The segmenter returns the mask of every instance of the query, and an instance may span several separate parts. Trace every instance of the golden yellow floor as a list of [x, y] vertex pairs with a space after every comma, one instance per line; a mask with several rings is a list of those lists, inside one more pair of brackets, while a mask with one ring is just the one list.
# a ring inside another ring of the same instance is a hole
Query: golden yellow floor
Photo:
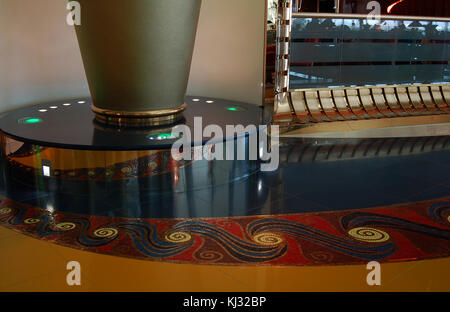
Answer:
[[[31, 238], [0, 226], [0, 291], [188, 291], [352, 291], [450, 291], [450, 258], [424, 261], [382, 264], [381, 270], [382, 286], [368, 286], [365, 279], [369, 271], [363, 266], [284, 267], [244, 266], [214, 266], [178, 264], [144, 261], [92, 253], [69, 248]], [[67, 286], [66, 281], [66, 266], [69, 261], [78, 261], [81, 266], [82, 286]]]

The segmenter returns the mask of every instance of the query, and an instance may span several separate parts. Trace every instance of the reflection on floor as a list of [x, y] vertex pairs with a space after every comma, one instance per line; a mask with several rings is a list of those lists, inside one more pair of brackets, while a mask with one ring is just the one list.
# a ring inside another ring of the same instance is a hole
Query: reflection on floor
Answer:
[[[74, 181], [60, 179], [51, 190], [24, 185], [17, 175], [14, 183], [2, 183], [0, 214], [0, 251], [12, 258], [2, 258], [0, 290], [23, 289], [65, 289], [66, 261], [79, 260], [87, 267], [85, 290], [354, 290], [368, 290], [365, 263], [375, 259], [383, 264], [384, 285], [379, 290], [448, 290], [450, 241], [450, 143], [447, 136], [423, 138], [371, 139], [282, 139], [280, 153], [281, 163], [278, 171], [267, 173], [257, 172], [236, 180], [215, 184], [207, 163], [195, 162], [178, 170], [176, 186], [173, 171], [156, 176], [132, 177], [115, 181], [99, 181], [86, 175], [86, 179]], [[210, 181], [197, 188], [186, 188], [187, 182], [199, 180]], [[163, 182], [169, 188], [155, 191], [152, 185]], [[195, 277], [199, 282], [194, 285], [189, 281]], [[448, 258], [421, 261], [417, 260], [446, 257]]]
[[450, 114], [444, 114], [442, 115], [416, 116], [376, 119], [367, 119], [337, 122], [331, 123], [317, 123], [305, 125], [299, 125], [295, 123], [290, 123], [282, 125], [283, 136], [305, 137], [318, 138], [390, 138], [431, 136], [447, 136], [450, 132]]

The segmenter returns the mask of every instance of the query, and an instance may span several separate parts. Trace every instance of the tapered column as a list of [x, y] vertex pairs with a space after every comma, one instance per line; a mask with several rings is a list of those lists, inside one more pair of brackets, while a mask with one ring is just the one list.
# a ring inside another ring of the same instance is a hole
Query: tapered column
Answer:
[[81, 25], [75, 27], [91, 94], [93, 101], [93, 108], [98, 121], [118, 125], [145, 126], [172, 123], [182, 118], [182, 112], [186, 106], [184, 101], [189, 75], [199, 14], [202, 0], [78, 0], [81, 5]]

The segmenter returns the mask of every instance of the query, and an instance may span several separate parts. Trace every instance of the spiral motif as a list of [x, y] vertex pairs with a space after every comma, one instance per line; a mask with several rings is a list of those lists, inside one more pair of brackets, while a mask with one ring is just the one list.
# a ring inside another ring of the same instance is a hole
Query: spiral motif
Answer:
[[197, 258], [200, 260], [204, 260], [214, 262], [221, 260], [223, 258], [223, 254], [219, 253], [220, 252], [209, 250], [211, 251], [205, 251], [200, 253]]
[[69, 222], [62, 222], [55, 225], [55, 228], [62, 231], [68, 231], [73, 229], [77, 226], [73, 223]]
[[389, 234], [383, 231], [376, 229], [364, 227], [358, 227], [353, 229], [352, 229], [348, 232], [350, 236], [358, 240], [366, 242], [370, 242], [379, 243], [384, 242], [389, 240], [390, 238]]
[[320, 262], [332, 262], [334, 259], [334, 257], [332, 253], [321, 251], [317, 251], [309, 254], [309, 258], [310, 258], [315, 261]]
[[0, 211], [0, 215], [4, 214], [8, 214], [12, 212], [12, 209], [7, 207], [5, 208], [1, 208]]
[[42, 220], [35, 218], [28, 218], [23, 221], [25, 225], [26, 224], [35, 224], [40, 222]]
[[175, 243], [181, 243], [190, 241], [192, 238], [193, 237], [189, 234], [185, 232], [174, 232], [166, 236], [165, 239], [170, 242]]
[[104, 238], [110, 238], [115, 236], [118, 234], [118, 230], [114, 228], [102, 228], [95, 230], [93, 234], [97, 237]]
[[132, 172], [132, 168], [130, 167], [123, 167], [121, 170], [122, 173], [125, 174], [130, 174]]
[[254, 236], [253, 239], [256, 242], [263, 245], [272, 246], [277, 245], [283, 242], [283, 240], [279, 235], [272, 233], [261, 233]]

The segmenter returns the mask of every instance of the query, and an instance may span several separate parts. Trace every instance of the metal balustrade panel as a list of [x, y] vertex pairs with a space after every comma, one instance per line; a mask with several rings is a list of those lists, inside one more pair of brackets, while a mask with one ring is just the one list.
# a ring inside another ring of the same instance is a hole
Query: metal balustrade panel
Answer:
[[442, 111], [445, 112], [449, 112], [448, 106], [443, 97], [440, 86], [431, 86], [430, 89], [431, 94], [434, 102], [437, 107]]
[[305, 91], [305, 94], [306, 104], [311, 115], [314, 120], [319, 121], [330, 121], [330, 120], [323, 112], [317, 91]]
[[431, 112], [427, 110], [427, 108], [423, 102], [420, 95], [418, 86], [408, 86], [407, 89], [409, 96], [410, 100], [416, 111], [420, 112], [422, 114], [430, 114]]
[[372, 97], [370, 89], [366, 88], [361, 88], [359, 89], [358, 90], [360, 99], [363, 106], [368, 115], [373, 118], [378, 118], [383, 117], [383, 116], [375, 105]]
[[430, 88], [427, 86], [423, 86], [419, 87], [419, 92], [421, 97], [424, 104], [427, 108], [430, 111], [434, 113], [439, 113], [441, 112], [435, 104], [430, 92]]
[[349, 107], [345, 93], [345, 90], [340, 89], [338, 90], [332, 90], [332, 95], [334, 99], [334, 102], [338, 111], [345, 120], [356, 120], [357, 118], [353, 113]]
[[349, 105], [352, 111], [357, 117], [359, 119], [365, 119], [370, 118], [370, 117], [365, 110], [364, 110], [359, 98], [358, 91], [355, 89], [346, 89], [345, 91]]
[[381, 114], [382, 114], [387, 117], [392, 117], [396, 116], [389, 108], [386, 103], [386, 101], [382, 88], [372, 88], [371, 91], [374, 102]]
[[383, 16], [380, 22], [367, 20], [365, 16], [340, 14], [328, 15], [291, 13], [292, 2], [288, 0], [281, 4], [277, 44], [278, 48], [278, 80], [275, 103], [278, 107], [275, 119], [304, 124], [331, 121], [335, 122], [357, 120], [414, 116], [450, 113], [450, 19], [412, 18], [393, 16]]
[[339, 113], [336, 107], [335, 108], [334, 100], [332, 96], [331, 90], [320, 90], [319, 93], [319, 97], [321, 105], [324, 111], [324, 112], [329, 119], [335, 121], [340, 121], [345, 119], [339, 114]]
[[292, 92], [291, 95], [292, 104], [296, 115], [299, 120], [306, 123], [315, 121], [312, 117], [310, 113], [306, 104], [305, 96], [303, 91], [298, 91], [300, 92]]

